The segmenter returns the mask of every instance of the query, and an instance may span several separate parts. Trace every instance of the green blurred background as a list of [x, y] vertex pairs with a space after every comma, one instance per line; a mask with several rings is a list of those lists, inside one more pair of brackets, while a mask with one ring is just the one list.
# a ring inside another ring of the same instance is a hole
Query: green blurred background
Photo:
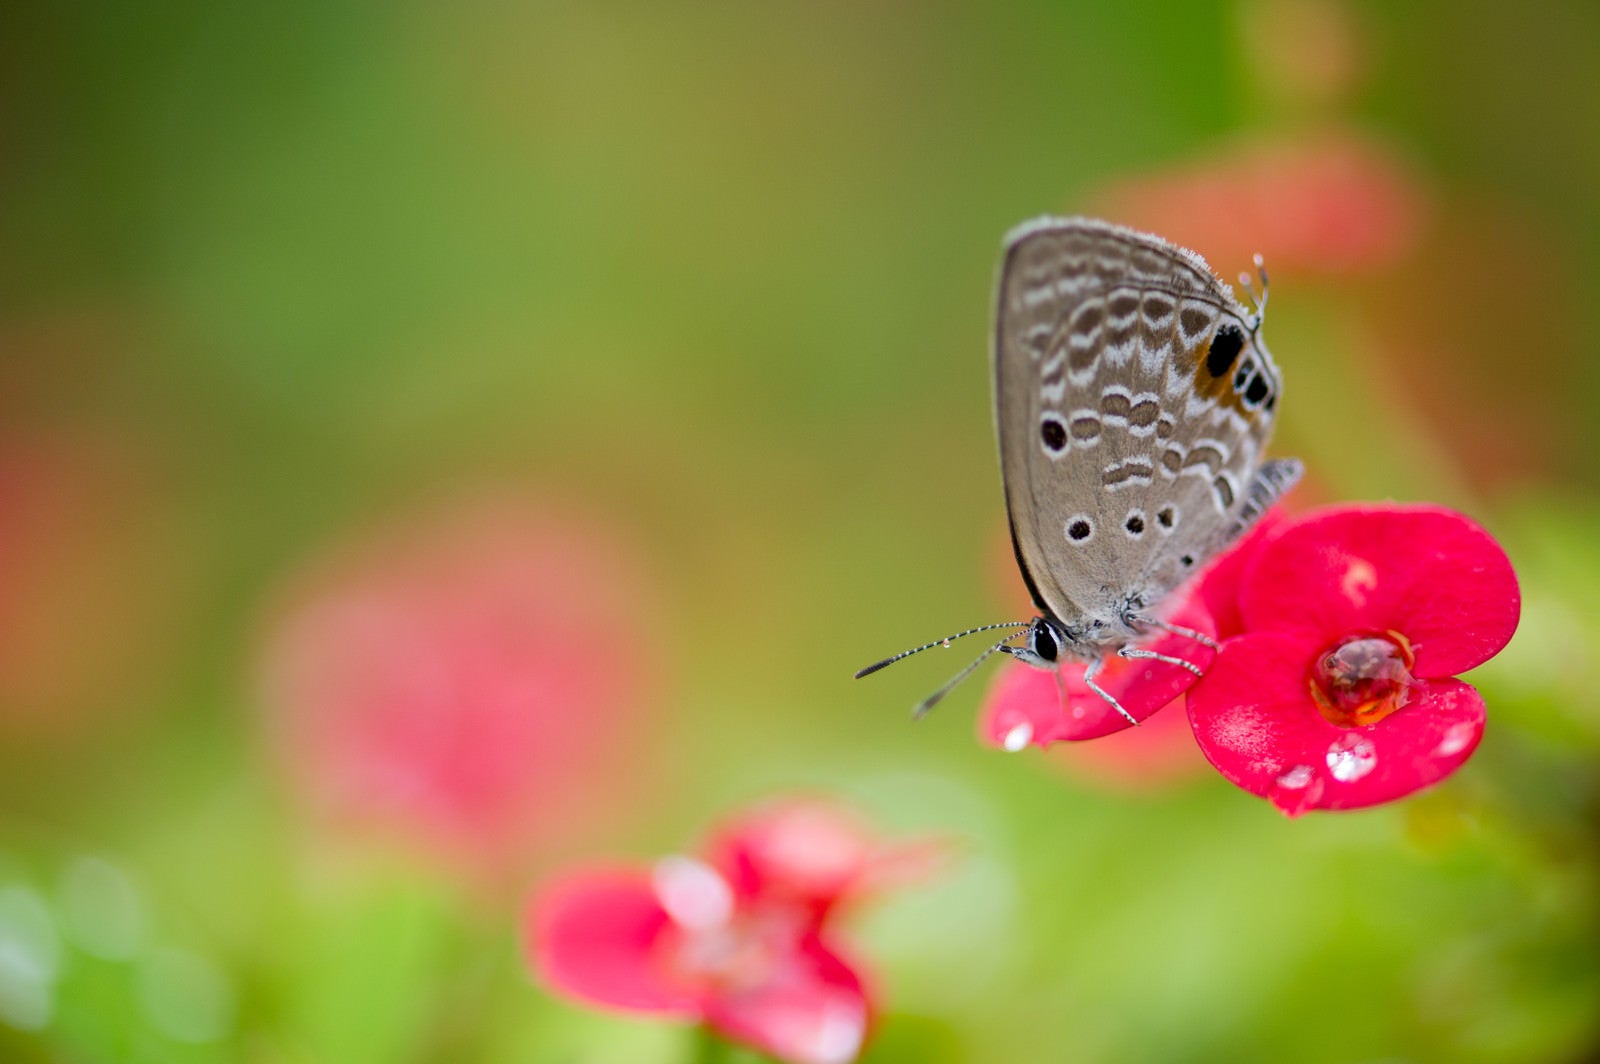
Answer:
[[[692, 1052], [683, 1030], [563, 1005], [529, 982], [516, 943], [520, 892], [578, 854], [650, 856], [683, 848], [730, 807], [793, 790], [843, 795], [889, 831], [943, 831], [964, 855], [943, 877], [884, 900], [853, 926], [886, 991], [873, 1061], [1577, 1061], [1600, 1054], [1600, 465], [1600, 204], [1600, 8], [1588, 2], [976, 4], [336, 4], [10, 2], [0, 16], [0, 1057], [8, 1061], [676, 1061]], [[1394, 497], [1457, 505], [1500, 537], [1525, 583], [1524, 624], [1510, 649], [1473, 676], [1490, 702], [1490, 728], [1477, 757], [1446, 785], [1389, 809], [1288, 820], [1209, 773], [1192, 747], [1160, 769], [1108, 775], [1091, 757], [1004, 756], [973, 741], [980, 679], [915, 728], [905, 710], [955, 667], [939, 655], [855, 685], [850, 671], [885, 652], [1015, 610], [990, 422], [987, 354], [992, 274], [1002, 233], [1045, 212], [1100, 213], [1194, 243], [1230, 278], [1262, 249], [1275, 279], [1267, 334], [1288, 383], [1275, 449], [1308, 460], [1307, 502]], [[640, 696], [609, 756], [628, 770], [582, 772], [539, 812], [572, 827], [520, 848], [490, 877], [318, 824], [274, 748], [260, 662], [287, 589], [348, 543], [485, 497], [577, 514], [627, 545], [629, 578], [595, 590], [585, 669], [637, 671]], [[1330, 157], [1349, 169], [1331, 192], [1315, 184]]]

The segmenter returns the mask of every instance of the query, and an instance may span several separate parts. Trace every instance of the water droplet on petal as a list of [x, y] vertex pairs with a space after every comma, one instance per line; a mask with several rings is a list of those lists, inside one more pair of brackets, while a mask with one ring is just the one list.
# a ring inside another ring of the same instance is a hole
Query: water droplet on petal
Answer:
[[1276, 779], [1276, 785], [1287, 790], [1300, 790], [1309, 785], [1314, 777], [1314, 769], [1308, 765], [1297, 765], [1281, 774]]
[[1279, 774], [1274, 780], [1266, 796], [1281, 812], [1290, 817], [1297, 817], [1312, 809], [1317, 808], [1325, 790], [1325, 781], [1311, 765], [1300, 764], [1292, 766]]
[[1366, 726], [1381, 720], [1405, 706], [1411, 699], [1416, 682], [1410, 671], [1414, 664], [1414, 654], [1408, 640], [1400, 633], [1391, 631], [1380, 634], [1354, 633], [1316, 657], [1310, 676], [1310, 692], [1321, 713], [1329, 722], [1344, 728]]
[[734, 900], [731, 888], [717, 871], [703, 862], [683, 856], [669, 856], [657, 862], [652, 871], [652, 880], [658, 900], [675, 923], [689, 930], [704, 930], [725, 924], [732, 915]]
[[1474, 723], [1464, 721], [1456, 724], [1446, 731], [1434, 751], [1434, 755], [1440, 757], [1450, 757], [1459, 753], [1472, 743], [1477, 733], [1477, 728]]
[[1355, 732], [1347, 732], [1330, 744], [1326, 754], [1327, 767], [1335, 780], [1347, 783], [1357, 781], [1370, 773], [1377, 764], [1377, 751], [1369, 739]]
[[1026, 749], [1033, 740], [1033, 725], [1027, 721], [1022, 721], [1008, 730], [1003, 739], [1003, 746], [1006, 751], [1015, 753]]

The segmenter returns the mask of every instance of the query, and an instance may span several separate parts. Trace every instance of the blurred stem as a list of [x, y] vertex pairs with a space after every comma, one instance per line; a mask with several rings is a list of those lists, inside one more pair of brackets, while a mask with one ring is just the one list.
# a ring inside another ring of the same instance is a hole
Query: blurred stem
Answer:
[[696, 1029], [694, 1045], [690, 1060], [691, 1064], [729, 1064], [733, 1058], [731, 1046], [707, 1025], [701, 1024]]

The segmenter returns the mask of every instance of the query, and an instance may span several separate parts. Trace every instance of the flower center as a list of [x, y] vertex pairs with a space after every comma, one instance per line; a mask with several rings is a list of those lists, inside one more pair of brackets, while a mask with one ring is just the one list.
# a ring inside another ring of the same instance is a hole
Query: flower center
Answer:
[[1335, 725], [1347, 728], [1373, 724], [1406, 705], [1415, 680], [1411, 673], [1414, 657], [1410, 644], [1402, 634], [1391, 630], [1380, 634], [1361, 634], [1349, 637], [1319, 655], [1314, 661], [1309, 678], [1310, 694], [1325, 718]]
[[745, 991], [768, 984], [798, 947], [806, 928], [801, 914], [785, 909], [759, 906], [752, 910], [735, 914], [724, 924], [699, 928], [680, 928], [661, 956], [674, 976], [699, 987], [713, 987], [728, 991]]

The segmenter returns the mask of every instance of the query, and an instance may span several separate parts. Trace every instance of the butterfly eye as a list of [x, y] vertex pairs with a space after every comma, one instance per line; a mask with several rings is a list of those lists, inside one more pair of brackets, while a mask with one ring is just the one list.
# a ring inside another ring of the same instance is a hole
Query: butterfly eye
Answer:
[[1033, 630], [1031, 634], [1031, 648], [1038, 657], [1046, 661], [1056, 661], [1059, 651], [1059, 646], [1054, 635], [1046, 624], [1040, 623]]

